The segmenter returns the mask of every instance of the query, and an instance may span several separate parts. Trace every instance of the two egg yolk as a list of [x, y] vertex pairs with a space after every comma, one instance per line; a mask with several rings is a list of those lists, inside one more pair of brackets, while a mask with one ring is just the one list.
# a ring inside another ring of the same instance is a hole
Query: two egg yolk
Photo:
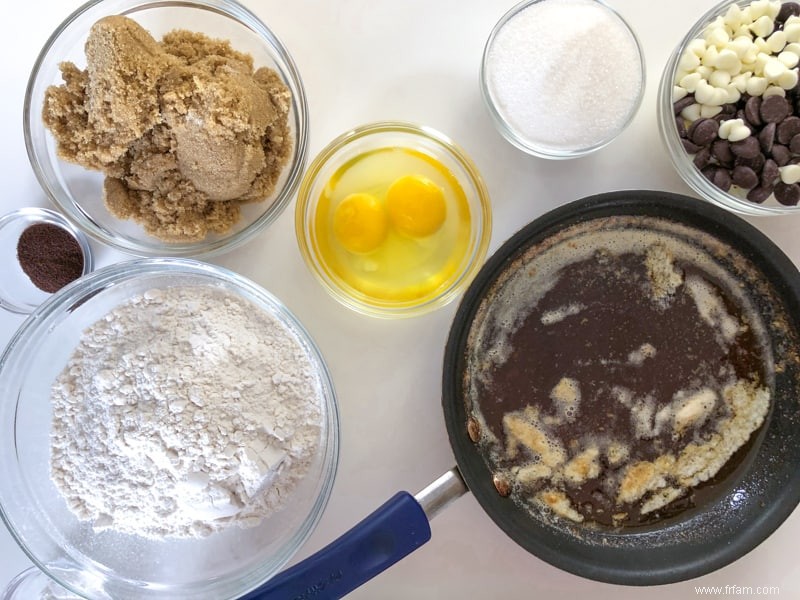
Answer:
[[372, 251], [382, 244], [388, 233], [389, 228], [388, 217], [383, 206], [375, 196], [367, 193], [352, 193], [345, 197], [335, 210], [333, 220], [333, 227], [335, 236], [344, 247], [351, 252], [360, 253], [366, 253]]
[[428, 237], [440, 229], [446, 219], [446, 205], [443, 191], [436, 183], [424, 177], [416, 175], [408, 175], [399, 178], [390, 185], [386, 194], [385, 205], [374, 195], [360, 192], [350, 194], [343, 199], [335, 209], [333, 217], [333, 226], [334, 234], [343, 247], [354, 253], [368, 253], [379, 247], [387, 237], [390, 224], [400, 233], [413, 237]]

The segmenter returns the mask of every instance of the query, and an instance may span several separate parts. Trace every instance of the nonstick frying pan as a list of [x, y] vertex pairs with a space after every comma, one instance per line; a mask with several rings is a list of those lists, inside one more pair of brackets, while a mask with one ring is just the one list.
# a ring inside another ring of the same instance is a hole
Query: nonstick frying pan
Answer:
[[[800, 500], [800, 275], [788, 257], [764, 235], [740, 218], [704, 202], [674, 194], [652, 191], [621, 191], [593, 196], [565, 205], [533, 221], [508, 240], [489, 259], [465, 293], [452, 324], [444, 356], [442, 404], [450, 442], [458, 466], [414, 497], [402, 491], [345, 535], [310, 558], [280, 574], [244, 598], [250, 599], [340, 598], [430, 539], [429, 517], [469, 488], [490, 518], [519, 545], [554, 566], [593, 580], [630, 585], [654, 585], [680, 581], [707, 574], [741, 557], [767, 538], [790, 514]], [[467, 431], [470, 410], [465, 401], [464, 376], [470, 329], [483, 301], [491, 295], [494, 283], [514, 269], [525, 268], [520, 259], [529, 249], [576, 224], [628, 215], [641, 216], [685, 226], [712, 243], [705, 249], [720, 264], [737, 275], [766, 324], [775, 366], [770, 411], [763, 426], [754, 434], [738, 469], [718, 484], [710, 501], [675, 517], [652, 525], [614, 529], [575, 524], [563, 519], [542, 518], [497, 492], [491, 469]]]

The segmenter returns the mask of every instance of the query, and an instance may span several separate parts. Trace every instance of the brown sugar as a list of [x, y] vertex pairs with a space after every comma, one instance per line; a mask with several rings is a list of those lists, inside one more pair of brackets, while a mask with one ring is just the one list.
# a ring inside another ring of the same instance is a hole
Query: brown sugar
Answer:
[[81, 70], [68, 61], [60, 66], [64, 85], [47, 88], [42, 119], [57, 141], [60, 158], [105, 173], [104, 198], [109, 211], [118, 218], [137, 220], [149, 234], [169, 242], [201, 240], [209, 233], [225, 233], [238, 221], [242, 203], [266, 201], [288, 159], [292, 145], [288, 122], [291, 93], [275, 72], [267, 67], [254, 70], [252, 56], [232, 50], [229, 41], [212, 39], [200, 33], [180, 30], [170, 32], [159, 42], [133, 20], [123, 16], [111, 16], [94, 23], [86, 43], [87, 69]]

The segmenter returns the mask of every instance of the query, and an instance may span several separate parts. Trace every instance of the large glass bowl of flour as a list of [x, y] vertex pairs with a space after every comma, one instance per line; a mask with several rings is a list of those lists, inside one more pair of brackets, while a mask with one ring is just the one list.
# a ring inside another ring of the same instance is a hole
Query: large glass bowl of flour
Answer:
[[98, 270], [54, 294], [25, 321], [0, 358], [0, 515], [17, 542], [41, 570], [67, 589], [91, 599], [216, 599], [241, 597], [281, 569], [310, 535], [322, 513], [332, 488], [338, 457], [338, 413], [333, 383], [319, 350], [301, 324], [279, 300], [255, 284], [225, 269], [191, 259], [138, 259]]

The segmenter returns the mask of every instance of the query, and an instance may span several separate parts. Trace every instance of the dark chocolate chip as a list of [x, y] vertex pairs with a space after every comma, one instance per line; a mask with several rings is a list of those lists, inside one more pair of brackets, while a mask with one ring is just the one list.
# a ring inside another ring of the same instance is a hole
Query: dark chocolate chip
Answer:
[[771, 156], [779, 167], [784, 166], [788, 163], [791, 157], [791, 152], [787, 147], [783, 145], [775, 144], [771, 151]]
[[793, 2], [785, 2], [781, 7], [777, 16], [775, 20], [778, 23], [782, 24], [791, 16], [796, 16], [800, 15], [800, 4]]
[[762, 98], [758, 96], [753, 96], [748, 99], [745, 104], [744, 111], [745, 117], [748, 123], [755, 126], [763, 125], [760, 115], [760, 110], [762, 102]]
[[796, 134], [791, 140], [789, 144], [789, 148], [792, 153], [800, 154], [800, 134]]
[[703, 147], [696, 153], [693, 159], [693, 162], [697, 168], [702, 170], [705, 167], [711, 162], [711, 151], [709, 147]]
[[789, 116], [777, 125], [777, 129], [776, 138], [779, 143], [786, 145], [790, 142], [792, 138], [800, 132], [800, 119], [796, 116]]
[[741, 109], [738, 109], [735, 115], [735, 119], [740, 119], [746, 127], [747, 126], [752, 132], [753, 130], [753, 126], [748, 122], [743, 108], [739, 108]]
[[677, 115], [681, 113], [684, 109], [695, 103], [694, 95], [690, 94], [677, 101], [673, 104], [674, 114]]
[[711, 144], [717, 137], [719, 127], [719, 123], [712, 119], [708, 118], [701, 118], [693, 122], [689, 128], [688, 133], [689, 139], [694, 143], [701, 146], [705, 146]]
[[684, 119], [678, 115], [675, 120], [676, 124], [676, 128], [680, 138], [686, 138], [688, 134]]
[[733, 115], [736, 113], [738, 106], [734, 103], [728, 103], [721, 106], [721, 110], [720, 115]]
[[730, 172], [726, 169], [722, 168], [717, 168], [713, 176], [712, 183], [721, 190], [725, 192], [729, 191], [732, 183], [731, 178]]
[[[685, 150], [689, 154], [694, 154], [698, 152], [702, 147], [693, 143], [687, 139], [681, 139], [681, 142]], [[787, 151], [788, 153], [788, 148]]]
[[745, 158], [753, 158], [760, 153], [761, 148], [757, 139], [751, 135], [744, 139], [730, 143], [731, 150], [735, 156]]
[[712, 155], [720, 164], [730, 166], [732, 165], [735, 159], [735, 155], [731, 152], [729, 140], [719, 139], [712, 143], [711, 148]]
[[771, 153], [775, 138], [777, 126], [775, 123], [768, 123], [758, 134], [758, 138], [762, 151], [767, 154]]
[[760, 181], [762, 185], [771, 187], [777, 180], [780, 174], [779, 168], [773, 159], [767, 159], [765, 162], [760, 175]]
[[775, 199], [781, 204], [787, 206], [796, 206], [800, 200], [800, 187], [797, 183], [787, 184], [783, 182], [778, 182], [774, 189]]
[[726, 169], [718, 167], [712, 164], [710, 164], [701, 170], [701, 173], [714, 185], [723, 191], [727, 192], [730, 188], [731, 184], [731, 179], [730, 172]]
[[752, 189], [748, 192], [746, 196], [749, 201], [755, 203], [760, 204], [767, 200], [773, 191], [772, 187], [759, 186]]
[[750, 167], [740, 165], [735, 167], [732, 171], [731, 174], [732, 183], [744, 189], [750, 189], [758, 185], [759, 181], [759, 178], [756, 172]]
[[762, 99], [760, 110], [760, 116], [762, 120], [767, 123], [773, 122], [778, 123], [787, 117], [792, 112], [790, 103], [784, 98], [778, 95], [772, 95]]
[[735, 158], [734, 166], [744, 166], [748, 167], [752, 169], [757, 173], [761, 172], [766, 160], [764, 154], [759, 153], [752, 157], [743, 157], [739, 156]]

